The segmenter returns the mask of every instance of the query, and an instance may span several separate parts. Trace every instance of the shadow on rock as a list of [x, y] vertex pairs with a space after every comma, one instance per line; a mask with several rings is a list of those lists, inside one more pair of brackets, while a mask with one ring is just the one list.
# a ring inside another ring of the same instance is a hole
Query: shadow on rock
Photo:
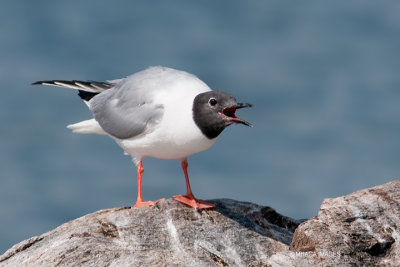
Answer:
[[291, 243], [294, 231], [302, 221], [292, 219], [282, 215], [277, 212], [271, 207], [263, 206], [248, 202], [244, 202], [228, 199], [216, 199], [214, 200], [209, 200], [209, 202], [216, 204], [215, 210], [225, 216], [235, 221], [244, 227], [257, 233], [288, 245]]

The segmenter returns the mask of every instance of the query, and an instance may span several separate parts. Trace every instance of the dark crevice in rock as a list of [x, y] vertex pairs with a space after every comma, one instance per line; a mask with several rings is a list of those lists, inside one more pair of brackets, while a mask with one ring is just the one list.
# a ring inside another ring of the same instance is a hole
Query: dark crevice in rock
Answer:
[[220, 266], [226, 267], [229, 266], [222, 257], [210, 251], [204, 247], [202, 246], [200, 246], [207, 255], [213, 261]]
[[381, 257], [386, 255], [386, 254], [390, 249], [395, 241], [392, 237], [388, 237], [390, 238], [386, 241], [382, 242], [378, 242], [366, 250], [364, 251], [373, 256], [377, 256]]
[[101, 226], [101, 233], [106, 237], [115, 238], [119, 238], [119, 234], [117, 226], [113, 224], [110, 222], [98, 220], [98, 222]]
[[40, 236], [36, 236], [17, 244], [20, 245], [11, 252], [12, 253], [7, 254], [7, 252], [0, 257], [0, 262], [6, 261], [6, 260], [23, 251], [27, 249], [36, 243], [41, 241], [44, 238]]
[[71, 234], [69, 238], [70, 238], [70, 239], [75, 237], [79, 238], [83, 238], [90, 237], [91, 235], [90, 233], [86, 232], [82, 233], [75, 233]]
[[366, 216], [357, 216], [355, 217], [350, 217], [345, 219], [344, 222], [349, 223], [351, 223], [359, 219], [371, 219]]
[[297, 227], [298, 227], [299, 223], [288, 217], [282, 215], [276, 212], [273, 208], [269, 207], [265, 207], [260, 210], [262, 217], [272, 224], [279, 226], [279, 227], [287, 229], [293, 232], [294, 232]]

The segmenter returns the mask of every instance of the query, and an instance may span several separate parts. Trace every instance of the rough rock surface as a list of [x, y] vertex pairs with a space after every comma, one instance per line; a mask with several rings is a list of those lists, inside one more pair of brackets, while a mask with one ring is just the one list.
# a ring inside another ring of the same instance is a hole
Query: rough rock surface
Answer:
[[306, 258], [307, 262], [320, 265], [343, 266], [400, 266], [400, 181], [394, 181], [383, 185], [355, 192], [347, 196], [324, 200], [317, 216], [303, 223], [296, 229], [293, 240], [290, 246], [291, 251], [297, 251], [297, 255]]
[[0, 266], [120, 266], [246, 266], [250, 265], [259, 266], [272, 255], [280, 251], [288, 251], [288, 246], [291, 242], [294, 230], [299, 225], [296, 221], [276, 213], [272, 208], [226, 199], [210, 201], [217, 205], [215, 209], [199, 212], [170, 199], [159, 202], [155, 207], [132, 208], [118, 208], [99, 211], [66, 223], [51, 231], [40, 236], [29, 239], [14, 246], [0, 257]]
[[99, 211], [66, 223], [51, 231], [40, 236], [30, 238], [12, 247], [0, 257], [0, 266], [400, 266], [400, 181], [394, 181], [387, 184], [355, 192], [347, 196], [324, 200], [318, 215], [302, 223], [279, 214], [271, 208], [248, 203], [225, 199], [211, 201], [217, 204], [215, 209], [201, 212], [188, 208], [170, 199], [160, 202], [154, 207], [146, 207], [138, 209], [120, 208]]

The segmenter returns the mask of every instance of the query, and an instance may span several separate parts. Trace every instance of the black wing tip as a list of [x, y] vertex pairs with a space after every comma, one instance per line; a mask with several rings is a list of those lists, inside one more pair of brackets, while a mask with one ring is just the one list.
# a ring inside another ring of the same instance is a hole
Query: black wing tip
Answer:
[[81, 84], [85, 85], [89, 87], [93, 87], [93, 85], [100, 87], [103, 87], [104, 89], [108, 89], [112, 87], [113, 85], [112, 83], [106, 82], [89, 81], [75, 80], [40, 80], [42, 81], [37, 81], [30, 84], [33, 85], [41, 85], [45, 84], [50, 85], [56, 85], [57, 82], [76, 86], [78, 83]]
[[56, 85], [56, 82], [70, 83], [69, 81], [59, 80], [40, 80], [42, 81], [37, 81], [30, 84], [33, 85]]
[[[71, 84], [71, 85], [75, 83], [75, 82], [79, 82], [81, 81], [72, 80], [74, 81], [66, 80], [40, 80], [42, 81], [37, 81], [31, 84], [34, 85], [47, 84], [51, 84], [55, 85], [57, 81], [58, 82], [67, 84]], [[83, 81], [82, 83], [84, 83]]]
[[38, 81], [31, 83], [31, 85], [40, 85], [46, 82], [47, 81]]

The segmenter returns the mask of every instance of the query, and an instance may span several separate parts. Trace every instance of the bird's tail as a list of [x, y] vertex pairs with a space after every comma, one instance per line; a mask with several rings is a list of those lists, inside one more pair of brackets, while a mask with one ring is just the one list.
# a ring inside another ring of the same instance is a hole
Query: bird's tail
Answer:
[[88, 134], [106, 134], [104, 131], [95, 119], [90, 119], [88, 120], [82, 121], [77, 123], [68, 125], [67, 128], [71, 129], [73, 133]]
[[34, 85], [48, 85], [67, 88], [70, 88], [78, 90], [78, 95], [85, 101], [89, 101], [93, 97], [98, 94], [104, 91], [113, 87], [118, 80], [106, 82], [85, 81], [71, 80], [73, 81], [59, 80], [46, 80], [44, 81], [38, 81], [31, 84]]

